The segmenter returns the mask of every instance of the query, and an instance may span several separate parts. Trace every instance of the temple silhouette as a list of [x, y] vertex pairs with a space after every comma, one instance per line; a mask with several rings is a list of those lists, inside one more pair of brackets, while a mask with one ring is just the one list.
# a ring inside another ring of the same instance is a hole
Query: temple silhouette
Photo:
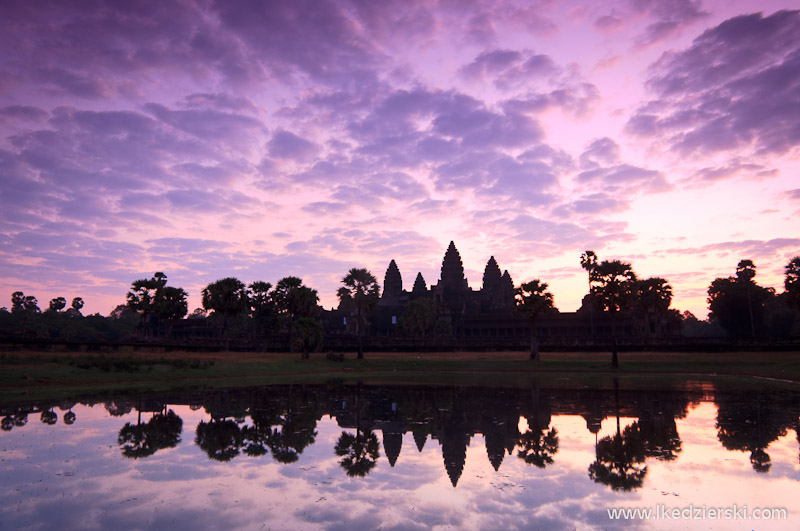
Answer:
[[[370, 348], [452, 347], [457, 348], [524, 348], [529, 345], [531, 330], [529, 318], [516, 311], [514, 281], [507, 270], [502, 271], [494, 256], [490, 256], [484, 268], [481, 288], [476, 290], [469, 286], [460, 254], [452, 240], [443, 257], [438, 283], [428, 285], [421, 272], [417, 273], [410, 291], [404, 287], [403, 276], [396, 260], [391, 258], [383, 279], [383, 290], [377, 307], [369, 318], [368, 344]], [[663, 342], [680, 336], [680, 329], [672, 323], [620, 311], [613, 324], [609, 313], [590, 308], [590, 297], [585, 297], [581, 308], [575, 312], [561, 312], [556, 309], [537, 318], [536, 332], [540, 345], [547, 347], [600, 345], [610, 340], [613, 326], [621, 342], [640, 343], [643, 338], [651, 342], [656, 338]], [[328, 347], [337, 348], [336, 334], [344, 335], [353, 330], [347, 325], [349, 313], [341, 307], [323, 313], [322, 318], [327, 335], [325, 340]], [[417, 325], [420, 330], [412, 331], [403, 326], [403, 317], [412, 303], [421, 300], [430, 301], [432, 316], [416, 316], [417, 321], [429, 318], [427, 325]]]

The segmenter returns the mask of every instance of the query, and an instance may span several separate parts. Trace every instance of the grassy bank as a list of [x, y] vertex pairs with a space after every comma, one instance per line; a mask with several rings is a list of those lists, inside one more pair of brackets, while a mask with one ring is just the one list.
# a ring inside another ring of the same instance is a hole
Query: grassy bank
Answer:
[[367, 353], [364, 360], [357, 360], [354, 354], [346, 354], [344, 361], [330, 361], [322, 354], [313, 354], [309, 360], [301, 360], [299, 354], [169, 352], [160, 353], [123, 352], [111, 354], [61, 353], [28, 351], [0, 352], [0, 400], [55, 398], [110, 391], [160, 391], [184, 388], [249, 386], [282, 383], [311, 383], [329, 380], [360, 380], [366, 382], [484, 385], [524, 385], [534, 379], [557, 384], [560, 379], [581, 377], [581, 385], [605, 387], [615, 376], [638, 381], [645, 387], [658, 382], [692, 379], [726, 379], [734, 386], [745, 380], [765, 379], [778, 380], [800, 388], [800, 352], [660, 353], [621, 353], [621, 368], [611, 369], [609, 353], [543, 353], [540, 362], [530, 362], [525, 352], [379, 353]]

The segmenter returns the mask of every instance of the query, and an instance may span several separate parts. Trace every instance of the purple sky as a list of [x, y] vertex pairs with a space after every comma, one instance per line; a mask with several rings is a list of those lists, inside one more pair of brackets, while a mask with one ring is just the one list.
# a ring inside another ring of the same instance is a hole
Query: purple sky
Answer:
[[549, 283], [561, 311], [575, 311], [588, 285], [578, 257], [586, 249], [631, 262], [640, 277], [663, 276], [674, 286], [674, 307], [706, 316], [706, 289], [714, 277], [732, 275], [739, 259], [750, 258], [758, 265], [758, 282], [782, 289], [782, 268], [800, 249], [800, 14], [789, 1], [465, 1], [151, 1], [5, 1], [0, 7], [0, 306], [9, 306], [13, 290], [37, 296], [43, 309], [53, 296], [84, 297], [87, 311], [106, 314], [124, 299], [131, 281], [161, 271], [190, 294], [190, 309], [200, 305], [200, 289], [220, 277], [235, 276], [247, 283], [296, 275], [318, 290], [326, 308], [336, 304], [337, 285], [350, 267], [367, 267], [382, 281], [388, 262], [395, 258], [409, 290], [418, 270], [434, 284], [449, 240], [457, 242], [471, 287], [479, 289], [485, 264], [492, 254], [517, 284], [537, 277]]

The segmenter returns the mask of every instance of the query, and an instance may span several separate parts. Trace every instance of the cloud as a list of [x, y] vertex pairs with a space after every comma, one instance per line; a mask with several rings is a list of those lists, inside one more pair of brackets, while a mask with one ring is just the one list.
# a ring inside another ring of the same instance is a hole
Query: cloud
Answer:
[[792, 253], [800, 248], [800, 238], [776, 238], [768, 240], [752, 240], [730, 241], [708, 244], [700, 247], [686, 248], [673, 248], [664, 252], [671, 254], [704, 255], [710, 253], [716, 253], [725, 256], [733, 254], [738, 257], [745, 258], [773, 258], [780, 251], [789, 249]]
[[614, 141], [607, 137], [593, 140], [580, 157], [580, 165], [582, 169], [591, 169], [606, 165], [617, 163], [620, 159], [620, 154], [619, 145]]
[[225, 93], [195, 93], [186, 96], [180, 101], [179, 106], [186, 108], [194, 108], [208, 110], [218, 110], [222, 109], [237, 112], [247, 112], [256, 113], [258, 110], [257, 106], [249, 98], [242, 96], [235, 96]]
[[648, 10], [650, 17], [656, 19], [647, 26], [642, 34], [636, 39], [637, 45], [644, 46], [655, 44], [682, 32], [687, 26], [709, 15], [709, 13], [701, 9], [702, 4], [701, 0], [645, 0], [647, 1], [634, 3], [634, 10]]
[[606, 193], [615, 194], [623, 193], [627, 195], [638, 192], [654, 193], [666, 191], [673, 188], [662, 172], [638, 167], [620, 161], [619, 146], [608, 137], [593, 140], [580, 157], [580, 165], [583, 171], [577, 174], [576, 178], [577, 182], [583, 185], [594, 185], [603, 189]]
[[218, 16], [223, 28], [237, 36], [258, 59], [261, 65], [275, 77], [290, 79], [294, 71], [303, 74], [318, 82], [330, 84], [346, 84], [349, 73], [373, 68], [383, 60], [382, 55], [348, 15], [340, 3], [303, 0], [292, 4], [272, 3], [245, 0], [237, 2], [213, 1], [210, 8]]
[[750, 163], [738, 158], [734, 158], [724, 165], [716, 167], [706, 167], [699, 170], [691, 177], [688, 180], [695, 182], [711, 182], [723, 180], [735, 177], [743, 174], [749, 177], [758, 179], [772, 177], [778, 173], [777, 169], [771, 169], [759, 164]]
[[0, 108], [0, 120], [15, 120], [31, 122], [44, 122], [49, 116], [48, 112], [38, 107], [21, 105], [13, 105]]
[[576, 215], [596, 215], [604, 213], [618, 213], [628, 209], [630, 205], [629, 201], [605, 193], [589, 194], [574, 201], [560, 205], [552, 211], [554, 216], [561, 218], [570, 218]]
[[527, 96], [527, 100], [546, 98], [554, 105], [563, 105], [567, 94], [575, 94], [583, 81], [576, 78], [571, 70], [559, 67], [549, 55], [525, 50], [521, 51], [506, 49], [491, 49], [481, 53], [470, 63], [463, 66], [458, 70], [460, 76], [469, 82], [482, 81], [491, 82], [494, 86], [502, 90], [525, 90], [531, 92], [531, 86], [549, 87], [553, 90], [549, 94], [545, 92]]
[[459, 73], [467, 79], [481, 79], [489, 75], [493, 76], [509, 68], [514, 65], [520, 60], [522, 56], [521, 52], [513, 50], [505, 50], [497, 49], [480, 53], [471, 63], [460, 68]]
[[648, 86], [659, 98], [640, 107], [628, 121], [627, 131], [637, 137], [667, 137], [670, 148], [683, 155], [716, 153], [752, 147], [758, 154], [784, 154], [800, 142], [800, 130], [796, 126], [800, 117], [800, 11], [780, 11], [766, 17], [760, 13], [734, 17], [704, 32], [684, 51], [666, 53], [650, 67]]
[[[702, 10], [702, 2], [698, 0], [644, 0], [633, 2], [615, 3], [610, 11], [595, 18], [592, 25], [596, 30], [610, 34], [623, 30], [629, 26], [635, 28], [637, 32], [634, 41], [636, 47], [650, 46], [667, 40], [680, 34], [697, 21], [708, 16], [708, 12]], [[644, 25], [644, 29], [640, 31], [640, 25]]]
[[281, 129], [275, 132], [267, 145], [270, 156], [281, 159], [292, 159], [300, 161], [306, 161], [311, 159], [318, 151], [318, 147], [313, 143], [290, 132]]
[[148, 103], [144, 108], [162, 122], [200, 138], [208, 140], [236, 142], [249, 135], [264, 130], [263, 124], [257, 119], [244, 115], [213, 110], [172, 110], [160, 104]]

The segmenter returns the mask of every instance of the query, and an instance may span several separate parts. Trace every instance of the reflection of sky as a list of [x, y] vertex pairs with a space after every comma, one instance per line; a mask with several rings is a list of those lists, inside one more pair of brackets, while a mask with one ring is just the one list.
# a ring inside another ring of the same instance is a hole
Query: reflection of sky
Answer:
[[[628, 528], [631, 523], [609, 521], [606, 507], [653, 508], [663, 503], [667, 508], [704, 507], [792, 507], [800, 492], [797, 442], [793, 430], [766, 448], [774, 465], [766, 475], [753, 472], [747, 452], [726, 451], [719, 442], [715, 427], [716, 409], [712, 403], [702, 403], [677, 422], [683, 449], [675, 461], [663, 462], [648, 458], [644, 487], [632, 492], [615, 492], [588, 479], [588, 466], [594, 459], [594, 435], [587, 431], [585, 420], [577, 416], [554, 416], [551, 425], [558, 429], [559, 449], [552, 464], [543, 470], [526, 464], [514, 455], [506, 455], [497, 472], [488, 461], [482, 435], [472, 436], [462, 474], [455, 489], [445, 472], [440, 442], [429, 437], [421, 453], [407, 432], [395, 467], [390, 467], [383, 448], [376, 467], [364, 478], [347, 478], [332, 449], [343, 429], [326, 416], [318, 424], [316, 442], [305, 449], [296, 463], [285, 465], [273, 461], [269, 455], [254, 458], [241, 454], [228, 463], [211, 462], [194, 443], [194, 429], [208, 414], [181, 406], [171, 408], [183, 419], [182, 443], [140, 460], [123, 459], [116, 441], [119, 429], [127, 422], [136, 423], [136, 412], [117, 418], [107, 416], [102, 406], [73, 408], [78, 420], [72, 427], [62, 424], [63, 411], [56, 426], [45, 426], [32, 414], [26, 426], [0, 434], [0, 461], [4, 475], [0, 495], [0, 516], [3, 528], [42, 527], [65, 529], [213, 528], [362, 529], [418, 529], [451, 527], [477, 529], [588, 529]], [[638, 521], [642, 528], [727, 527], [736, 524], [759, 528], [757, 520], [732, 522]], [[768, 523], [771, 529], [797, 529], [798, 518], [790, 512], [790, 521]], [[605, 419], [599, 437], [615, 433], [616, 420]], [[622, 429], [636, 419], [622, 418]], [[145, 423], [152, 414], [144, 413], [141, 418]]]

